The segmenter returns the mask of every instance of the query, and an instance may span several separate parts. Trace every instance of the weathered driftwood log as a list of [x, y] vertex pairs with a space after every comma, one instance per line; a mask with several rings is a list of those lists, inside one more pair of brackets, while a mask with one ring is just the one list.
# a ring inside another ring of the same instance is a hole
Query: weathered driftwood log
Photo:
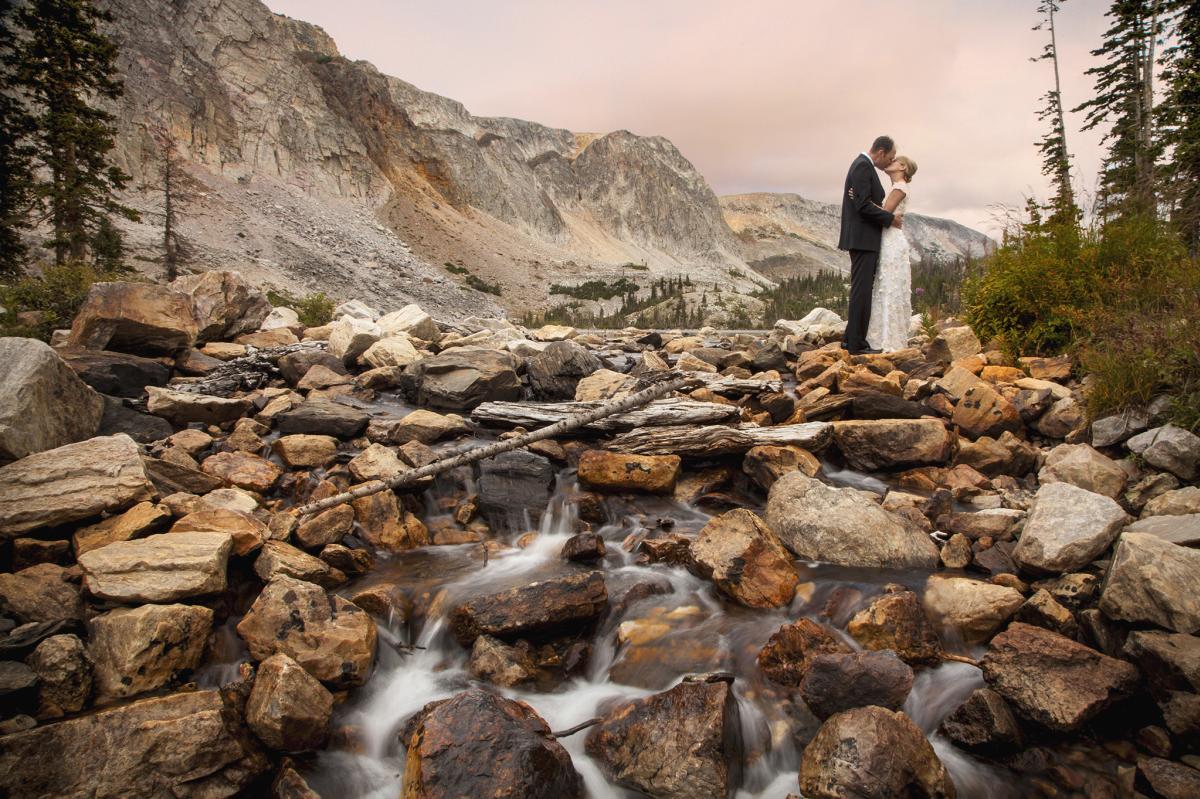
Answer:
[[387, 481], [370, 481], [345, 492], [295, 508], [294, 513], [301, 518], [353, 500], [411, 483], [428, 476], [437, 475], [466, 464], [475, 462], [577, 429], [605, 417], [630, 411], [677, 390], [697, 385], [690, 375], [681, 377], [676, 373], [664, 373], [642, 378], [650, 385], [634, 394], [622, 398], [607, 401], [595, 409], [569, 417], [547, 427], [518, 436], [483, 446], [471, 444], [461, 447], [435, 462], [422, 467], [406, 471]]
[[768, 392], [778, 392], [782, 390], [782, 380], [763, 380], [747, 378], [740, 378], [701, 372], [689, 373], [706, 387], [716, 393], [727, 394], [756, 395]]
[[[629, 430], [646, 426], [702, 425], [728, 421], [738, 416], [741, 409], [731, 405], [673, 398], [657, 400], [643, 407], [601, 419], [589, 424], [588, 428], [599, 430]], [[593, 410], [604, 405], [604, 401], [577, 401], [571, 402], [527, 403], [509, 402], [486, 402], [477, 407], [471, 414], [473, 421], [485, 424], [529, 427], [537, 427], [558, 422], [576, 414]]]
[[327, 346], [326, 342], [303, 342], [297, 344], [261, 349], [253, 349], [246, 355], [227, 361], [199, 380], [171, 385], [172, 389], [184, 392], [206, 394], [214, 396], [227, 397], [238, 391], [248, 391], [261, 387], [280, 375], [276, 364], [279, 358], [290, 353], [305, 350], [323, 349]]
[[740, 453], [759, 445], [796, 445], [811, 451], [823, 449], [831, 441], [832, 425], [822, 422], [812, 422], [802, 424], [762, 427], [750, 425], [735, 427], [727, 426], [679, 427], [671, 426], [645, 427], [616, 436], [608, 445], [609, 449], [636, 454], [653, 455], [676, 454], [682, 456], [701, 457]]

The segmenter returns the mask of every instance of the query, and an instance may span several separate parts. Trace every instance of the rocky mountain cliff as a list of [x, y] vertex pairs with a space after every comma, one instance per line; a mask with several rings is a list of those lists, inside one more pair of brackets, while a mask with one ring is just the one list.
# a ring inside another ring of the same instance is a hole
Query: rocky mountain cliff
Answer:
[[182, 176], [179, 227], [192, 268], [237, 268], [257, 283], [299, 294], [320, 290], [339, 298], [356, 297], [390, 306], [416, 300], [444, 313], [522, 310], [548, 304], [552, 285], [623, 276], [642, 281], [681, 274], [743, 292], [770, 284], [772, 258], [792, 252], [741, 226], [699, 173], [668, 140], [620, 131], [604, 134], [575, 133], [518, 119], [473, 117], [461, 104], [381, 73], [368, 63], [344, 58], [321, 28], [271, 13], [259, 0], [100, 0], [116, 17], [111, 32], [120, 46], [126, 93], [115, 110], [119, 121], [118, 161], [135, 179], [130, 203], [144, 212], [142, 222], [129, 227], [131, 250], [150, 275], [159, 274], [164, 164], [171, 152]]
[[[811, 274], [821, 270], [849, 272], [849, 258], [837, 249], [840, 224], [840, 208], [833, 204], [806, 199], [795, 194], [777, 193], [753, 193], [720, 197], [724, 218], [743, 244], [742, 254], [749, 265], [762, 274], [775, 279]], [[914, 260], [923, 258], [936, 263], [949, 265], [961, 259], [979, 257], [993, 249], [996, 243], [985, 235], [950, 220], [907, 213], [904, 229], [912, 247]]]

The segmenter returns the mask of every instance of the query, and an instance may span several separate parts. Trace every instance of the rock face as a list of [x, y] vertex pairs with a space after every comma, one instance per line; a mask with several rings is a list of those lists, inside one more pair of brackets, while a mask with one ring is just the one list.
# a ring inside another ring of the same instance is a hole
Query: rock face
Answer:
[[319, 586], [279, 574], [269, 582], [237, 627], [237, 632], [245, 641], [252, 656], [260, 661], [280, 652], [292, 658], [316, 679], [335, 687], [357, 686], [366, 682], [374, 663], [377, 632], [374, 622], [366, 612], [341, 597], [328, 594]]
[[702, 675], [685, 681], [670, 690], [623, 704], [608, 713], [599, 724], [588, 732], [585, 748], [611, 780], [621, 786], [647, 795], [669, 799], [725, 799], [737, 788], [741, 755], [740, 720], [732, 689], [728, 682], [718, 679], [707, 679]]
[[323, 744], [328, 734], [333, 705], [333, 696], [320, 682], [310, 675], [294, 660], [284, 653], [278, 653], [266, 659], [259, 665], [246, 707], [246, 720], [257, 737], [270, 748], [282, 751], [300, 751], [318, 748]]
[[932, 620], [960, 634], [966, 643], [972, 644], [985, 642], [1011, 618], [1024, 603], [1024, 597], [1013, 588], [957, 577], [941, 578], [929, 579], [923, 602]]
[[229, 533], [207, 532], [156, 534], [147, 538], [112, 543], [85, 553], [77, 559], [83, 571], [85, 587], [93, 596], [118, 602], [140, 603], [151, 602], [172, 602], [183, 598], [217, 593], [226, 589], [226, 566], [233, 543]]
[[75, 372], [47, 345], [35, 339], [4, 337], [0, 339], [0, 464], [88, 438], [95, 434], [100, 424], [104, 408], [103, 399], [77, 376]]
[[769, 493], [765, 521], [787, 548], [801, 559], [827, 562], [839, 565], [902, 568], [934, 568], [938, 562], [938, 549], [921, 530], [886, 511], [853, 489], [833, 488], [801, 473], [795, 472], [784, 476], [773, 485]]
[[167, 685], [180, 673], [194, 669], [200, 662], [213, 621], [213, 612], [208, 607], [177, 605], [144, 605], [139, 607], [113, 610], [89, 621], [89, 654], [94, 664], [97, 701], [103, 703], [132, 696]]
[[143, 467], [136, 443], [128, 435], [98, 437], [34, 454], [0, 468], [0, 538], [14, 537], [27, 531], [79, 521], [102, 513], [120, 510], [152, 497], [154, 490]]
[[913, 670], [891, 652], [858, 652], [851, 654], [822, 654], [815, 656], [799, 686], [801, 695], [813, 714], [822, 719], [846, 710], [871, 705], [893, 710], [900, 709], [912, 688]]
[[878, 707], [861, 707], [838, 714], [826, 721], [803, 752], [799, 774], [799, 787], [806, 799], [846, 799], [852, 797], [883, 799], [890, 797], [926, 797], [930, 799], [952, 799], [956, 796], [953, 781], [926, 738], [907, 716]]
[[702, 576], [713, 581], [719, 591], [743, 605], [762, 608], [787, 606], [793, 598], [799, 579], [789, 554], [772, 531], [753, 513], [744, 509], [735, 509], [710, 520], [690, 545], [691, 556]]
[[401, 385], [417, 405], [468, 411], [485, 401], [513, 401], [521, 398], [522, 390], [516, 371], [518, 364], [517, 359], [509, 353], [490, 349], [473, 347], [456, 347], [429, 358], [423, 359], [405, 370]]
[[271, 307], [265, 295], [234, 271], [210, 271], [192, 275], [182, 276], [171, 283], [169, 287], [189, 295], [197, 330], [197, 341], [231, 340], [239, 334], [255, 332], [271, 311]]
[[146, 283], [113, 282], [93, 284], [72, 325], [69, 342], [73, 346], [100, 350], [109, 349], [136, 354], [156, 353], [171, 355], [195, 343], [198, 329], [189, 294], [165, 286]]
[[543, 636], [595, 620], [607, 608], [608, 596], [603, 575], [599, 571], [536, 582], [498, 593], [475, 598], [454, 608], [450, 615], [451, 630], [462, 645], [470, 646], [479, 635], [486, 634], [502, 639]]
[[890, 420], [849, 421], [837, 422], [833, 425], [834, 441], [854, 469], [869, 471], [902, 466], [946, 463], [953, 455], [955, 438], [939, 419]]
[[1025, 568], [1046, 572], [1068, 572], [1081, 568], [1102, 554], [1112, 543], [1128, 521], [1127, 515], [1114, 500], [1068, 483], [1056, 482], [1043, 485], [1038, 491], [1013, 556], [1016, 561]]
[[117, 799], [134, 795], [205, 798], [236, 796], [270, 766], [264, 755], [238, 731], [235, 710], [225, 705], [218, 691], [196, 691], [149, 699], [7, 736], [0, 748], [0, 793], [18, 799], [52, 796], [76, 799]]
[[1194, 633], [1200, 630], [1200, 550], [1187, 548], [1147, 533], [1126, 532], [1121, 538], [1106, 576], [1101, 595], [1100, 609], [1111, 618], [1135, 622], [1148, 622], [1182, 633]]
[[579, 458], [578, 479], [586, 486], [607, 491], [623, 491], [657, 493], [671, 493], [680, 472], [680, 457], [673, 455], [644, 456], [610, 452], [602, 450], [588, 450]]
[[548, 459], [526, 450], [518, 450], [504, 453], [480, 462], [480, 471], [478, 500], [480, 509], [498, 516], [519, 515], [521, 511], [527, 512], [531, 519], [536, 520], [546, 508], [554, 478], [555, 470]]
[[551, 729], [527, 704], [500, 697], [479, 689], [470, 689], [448, 700], [431, 703], [418, 713], [401, 734], [407, 753], [401, 796], [405, 799], [449, 799], [466, 796], [489, 797], [526, 797], [530, 799], [581, 799], [584, 786], [565, 749], [550, 735]]
[[1053, 730], [1063, 732], [1075, 729], [1131, 690], [1138, 680], [1138, 670], [1128, 663], [1111, 658], [1053, 632], [1021, 623], [1013, 623], [1008, 629], [994, 638], [981, 664], [985, 678], [991, 688], [1010, 702], [1020, 715]]

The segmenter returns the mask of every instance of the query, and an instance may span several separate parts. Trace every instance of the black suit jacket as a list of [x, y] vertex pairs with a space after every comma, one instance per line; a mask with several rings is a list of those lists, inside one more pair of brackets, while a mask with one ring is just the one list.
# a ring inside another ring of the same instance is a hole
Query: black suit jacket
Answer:
[[[842, 250], [879, 251], [882, 229], [891, 225], [894, 215], [880, 207], [886, 195], [873, 164], [867, 156], [861, 155], [852, 162], [846, 178], [842, 201], [840, 237], [838, 247]], [[854, 195], [851, 199], [851, 188]]]

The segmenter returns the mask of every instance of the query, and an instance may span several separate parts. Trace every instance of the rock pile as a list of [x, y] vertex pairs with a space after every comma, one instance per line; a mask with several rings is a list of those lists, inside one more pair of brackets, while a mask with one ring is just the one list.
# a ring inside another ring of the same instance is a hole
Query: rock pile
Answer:
[[[903, 352], [851, 357], [835, 343], [841, 329], [826, 315], [776, 325], [770, 335], [627, 331], [601, 336], [558, 326], [530, 332], [501, 319], [434, 320], [414, 305], [387, 313], [347, 302], [332, 325], [305, 329], [233, 273], [206, 273], [164, 285], [97, 285], [59, 349], [23, 339], [0, 339], [0, 386], [13, 398], [0, 422], [0, 794], [230, 796], [274, 783], [306, 796], [303, 771], [283, 755], [355, 744], [355, 729], [338, 727], [337, 706], [371, 678], [385, 633], [440, 619], [476, 685], [426, 707], [405, 726], [402, 796], [582, 796], [577, 766], [532, 706], [501, 697], [487, 685], [548, 691], [584, 669], [597, 642], [617, 647], [609, 678], [653, 693], [602, 708], [582, 747], [612, 783], [654, 797], [728, 797], [754, 757], [738, 705], [750, 693], [783, 708], [772, 729], [795, 744], [797, 785], [805, 796], [955, 796], [954, 778], [924, 735], [937, 725], [954, 745], [1070, 791], [1073, 774], [1047, 767], [1042, 741], [1107, 736], [1128, 787], [1165, 796], [1193, 778], [1200, 723], [1200, 515], [1200, 437], [1160, 420], [1155, 409], [1089, 422], [1067, 359], [1006, 359], [959, 325]], [[636, 389], [639, 379], [673, 368], [695, 376], [695, 389], [573, 433], [453, 473], [454, 495], [430, 497], [421, 485], [373, 494], [301, 519], [293, 507], [431, 463], [457, 441], [514, 434]], [[434, 582], [373, 580], [374, 563], [427, 547], [472, 545], [482, 558], [537, 544], [539, 519], [561, 474], [577, 479], [564, 494], [573, 536], [550, 554], [557, 572], [455, 595]], [[978, 662], [985, 685], [924, 732], [905, 713], [923, 671], [949, 658]], [[782, 612], [788, 621], [730, 652], [704, 623], [716, 602], [747, 618]], [[237, 679], [217, 691], [184, 687], [213, 657], [218, 628], [235, 630], [247, 653]], [[814, 602], [813, 561], [822, 569], [899, 570], [906, 584], [833, 592]], [[673, 501], [704, 521], [689, 527], [639, 511], [642, 526], [626, 538], [606, 533], [613, 518]], [[706, 585], [706, 604], [655, 605], [674, 585], [660, 574], [678, 566]], [[746, 687], [721, 670], [753, 661]], [[1135, 720], [1124, 740], [1112, 730], [1118, 713]], [[874, 481], [850, 482], [844, 469], [873, 472]]]

